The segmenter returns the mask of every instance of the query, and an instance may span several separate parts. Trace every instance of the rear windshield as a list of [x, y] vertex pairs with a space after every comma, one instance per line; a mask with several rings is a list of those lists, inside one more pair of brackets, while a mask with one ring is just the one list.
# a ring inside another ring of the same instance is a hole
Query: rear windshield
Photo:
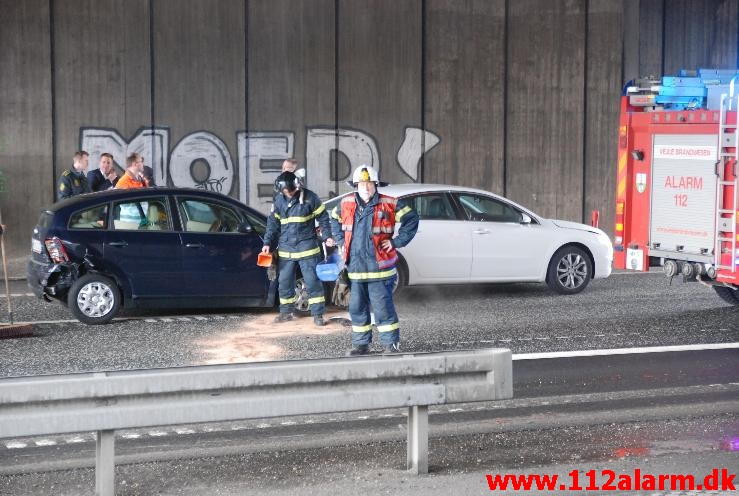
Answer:
[[43, 229], [47, 229], [51, 227], [53, 218], [53, 213], [48, 211], [43, 211], [40, 217], [38, 222], [38, 226]]

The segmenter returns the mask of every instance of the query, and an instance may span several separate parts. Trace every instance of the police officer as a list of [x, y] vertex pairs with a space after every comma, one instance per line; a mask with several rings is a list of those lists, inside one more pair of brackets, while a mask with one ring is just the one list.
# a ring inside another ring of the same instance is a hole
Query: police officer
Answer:
[[[393, 303], [393, 290], [397, 276], [396, 266], [398, 259], [396, 249], [407, 245], [416, 234], [419, 222], [418, 214], [402, 200], [378, 193], [377, 188], [379, 181], [377, 170], [363, 164], [354, 171], [352, 179], [356, 192], [345, 196], [331, 212], [332, 229], [336, 236], [338, 245], [343, 247], [343, 256], [347, 266], [351, 289], [349, 308], [352, 324], [352, 346], [349, 356], [367, 355], [372, 339], [372, 326], [370, 308], [374, 314], [380, 342], [384, 353], [399, 353], [399, 320]], [[393, 238], [396, 221], [401, 223], [397, 236]]]
[[73, 166], [62, 173], [58, 183], [58, 195], [60, 200], [81, 194], [92, 192], [84, 172], [88, 169], [89, 154], [83, 150], [75, 153], [73, 160]]
[[283, 172], [274, 183], [280, 192], [276, 197], [268, 219], [262, 252], [269, 253], [277, 244], [279, 261], [279, 285], [280, 313], [275, 319], [276, 324], [292, 320], [296, 298], [295, 285], [296, 271], [299, 266], [308, 291], [310, 308], [315, 324], [319, 326], [326, 325], [323, 317], [325, 306], [324, 288], [316, 273], [316, 267], [320, 260], [321, 248], [315, 225], [316, 218], [321, 229], [321, 237], [327, 246], [334, 246], [334, 241], [331, 236], [331, 227], [329, 218], [324, 206], [316, 194], [301, 186], [299, 179], [291, 172]]

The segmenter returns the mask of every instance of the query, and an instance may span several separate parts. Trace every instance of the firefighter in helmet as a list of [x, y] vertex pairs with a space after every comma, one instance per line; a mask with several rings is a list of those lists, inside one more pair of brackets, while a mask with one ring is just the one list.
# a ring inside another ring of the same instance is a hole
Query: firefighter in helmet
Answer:
[[[399, 322], [393, 301], [393, 291], [397, 277], [396, 265], [398, 260], [397, 249], [407, 245], [417, 233], [419, 219], [417, 213], [401, 200], [381, 194], [377, 190], [379, 179], [377, 170], [370, 166], [362, 165], [353, 172], [352, 182], [357, 191], [344, 197], [331, 213], [332, 229], [337, 239], [338, 245], [343, 247], [343, 256], [346, 263], [351, 287], [349, 310], [352, 322], [352, 345], [349, 356], [368, 355], [372, 337], [371, 310], [374, 315], [380, 342], [384, 353], [399, 353]], [[393, 238], [396, 222], [401, 222], [397, 235]]]
[[[262, 252], [268, 253], [276, 247], [279, 260], [279, 288], [280, 312], [274, 321], [278, 323], [292, 320], [294, 307], [296, 300], [296, 271], [299, 266], [308, 291], [310, 310], [316, 325], [321, 326], [326, 325], [323, 317], [325, 306], [324, 288], [316, 273], [316, 266], [320, 260], [321, 250], [320, 244], [322, 239], [329, 246], [334, 246], [329, 218], [324, 206], [316, 194], [302, 186], [298, 178], [291, 172], [283, 172], [276, 180], [275, 185], [279, 192], [276, 196], [268, 219]], [[320, 227], [321, 234], [319, 239], [315, 225], [316, 219]]]

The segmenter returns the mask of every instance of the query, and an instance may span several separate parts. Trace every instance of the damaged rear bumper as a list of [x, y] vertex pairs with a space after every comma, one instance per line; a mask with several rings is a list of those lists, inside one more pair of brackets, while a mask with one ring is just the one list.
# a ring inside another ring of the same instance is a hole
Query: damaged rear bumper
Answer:
[[69, 289], [77, 278], [79, 274], [79, 265], [74, 263], [51, 264], [30, 260], [27, 267], [27, 284], [36, 297], [50, 301], [50, 299], [64, 299]]

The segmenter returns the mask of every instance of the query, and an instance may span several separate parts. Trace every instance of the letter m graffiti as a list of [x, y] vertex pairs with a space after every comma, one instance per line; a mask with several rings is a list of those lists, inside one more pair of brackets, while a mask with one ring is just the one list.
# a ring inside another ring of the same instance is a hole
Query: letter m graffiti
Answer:
[[169, 129], [165, 127], [140, 127], [128, 141], [120, 135], [117, 130], [108, 128], [84, 127], [80, 129], [80, 149], [87, 151], [90, 155], [90, 170], [97, 169], [101, 153], [110, 153], [118, 166], [125, 169], [127, 156], [135, 152], [141, 154], [144, 158], [145, 164], [152, 167], [154, 174], [155, 182], [159, 185], [167, 185], [167, 174], [166, 167], [169, 157]]

